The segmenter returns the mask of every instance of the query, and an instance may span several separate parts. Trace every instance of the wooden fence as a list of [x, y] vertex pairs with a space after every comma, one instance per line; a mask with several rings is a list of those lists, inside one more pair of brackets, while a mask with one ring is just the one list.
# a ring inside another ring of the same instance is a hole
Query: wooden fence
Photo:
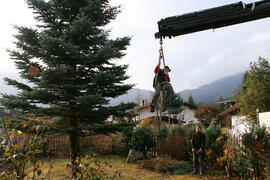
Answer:
[[[43, 140], [42, 138], [41, 146], [44, 153], [52, 157], [61, 158], [70, 157], [70, 152], [71, 152], [69, 140], [69, 136], [67, 135], [52, 135]], [[95, 136], [81, 137], [79, 139], [79, 143], [82, 154], [91, 152], [95, 152], [99, 154], [107, 154], [111, 152], [112, 152], [112, 138], [111, 136], [101, 135], [93, 135]]]

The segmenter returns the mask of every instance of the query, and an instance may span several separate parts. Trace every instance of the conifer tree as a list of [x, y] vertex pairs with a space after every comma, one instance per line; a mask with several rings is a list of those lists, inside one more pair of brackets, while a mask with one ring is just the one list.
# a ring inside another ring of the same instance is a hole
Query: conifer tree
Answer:
[[243, 115], [247, 116], [251, 122], [256, 123], [257, 118], [256, 115], [257, 111], [264, 112], [270, 111], [270, 66], [268, 60], [267, 60], [263, 58], [259, 57], [258, 62], [254, 62], [250, 64], [250, 69], [245, 73], [243, 82], [241, 84], [238, 96], [240, 103], [240, 113]]
[[191, 106], [196, 106], [196, 104], [193, 99], [192, 95], [190, 94], [188, 98], [188, 104], [193, 105]]
[[21, 82], [7, 78], [5, 80], [8, 84], [16, 87], [20, 90], [18, 94], [14, 95], [4, 94], [1, 100], [1, 104], [11, 109], [16, 108], [20, 109], [25, 113], [33, 113], [38, 116], [55, 117], [59, 117], [52, 128], [53, 133], [58, 133], [67, 134], [70, 139], [73, 168], [76, 164], [75, 160], [80, 156], [79, 136], [84, 136], [86, 132], [91, 134], [112, 132], [121, 129], [122, 125], [118, 125], [106, 124], [105, 121], [109, 115], [120, 116], [126, 116], [125, 110], [131, 107], [132, 104], [123, 104], [113, 107], [109, 105], [109, 99], [117, 97], [127, 92], [133, 85], [122, 83], [129, 78], [126, 74], [127, 65], [119, 65], [115, 62], [126, 54], [123, 54], [130, 42], [130, 37], [125, 37], [113, 39], [109, 38], [109, 31], [105, 29], [106, 25], [116, 18], [116, 16], [119, 12], [119, 7], [110, 5], [108, 0], [26, 0], [27, 6], [33, 10], [37, 24], [35, 27], [29, 27], [15, 26], [18, 32], [15, 36], [16, 40], [16, 50], [9, 50], [11, 58], [14, 60], [21, 77], [27, 81]]

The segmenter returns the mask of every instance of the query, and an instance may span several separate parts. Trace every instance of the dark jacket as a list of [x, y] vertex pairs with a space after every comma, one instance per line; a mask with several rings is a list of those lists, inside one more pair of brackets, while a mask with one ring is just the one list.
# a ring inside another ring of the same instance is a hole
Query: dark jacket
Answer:
[[194, 134], [193, 133], [192, 140], [192, 148], [196, 149], [194, 150], [198, 150], [200, 149], [204, 150], [205, 144], [205, 135], [203, 133], [199, 132]]
[[153, 80], [153, 87], [157, 86], [156, 85], [156, 82], [162, 83], [163, 82], [170, 82], [170, 79], [168, 75], [167, 77], [164, 73], [163, 69], [159, 69], [159, 67], [157, 66], [154, 71], [155, 75], [156, 74]]

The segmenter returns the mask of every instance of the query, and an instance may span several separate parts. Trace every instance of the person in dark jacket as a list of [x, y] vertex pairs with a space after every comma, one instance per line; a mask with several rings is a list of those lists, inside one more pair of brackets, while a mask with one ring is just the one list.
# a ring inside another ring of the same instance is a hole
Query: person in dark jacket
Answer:
[[172, 86], [170, 83], [170, 78], [168, 73], [171, 71], [169, 67], [167, 66], [164, 67], [164, 69], [160, 69], [160, 59], [154, 71], [154, 72], [156, 75], [153, 81], [153, 86], [155, 89], [155, 93], [152, 100], [151, 104], [151, 108], [150, 112], [155, 112], [155, 108], [162, 88], [163, 85], [164, 87], [166, 92], [167, 92], [165, 100], [165, 106], [169, 106], [174, 93]]
[[205, 142], [205, 136], [201, 131], [201, 130], [200, 126], [197, 126], [196, 129], [196, 133], [193, 134], [192, 139], [192, 143], [193, 161], [193, 174], [198, 173], [198, 170], [200, 170], [200, 175], [203, 175], [204, 173], [204, 164], [203, 157], [204, 159]]

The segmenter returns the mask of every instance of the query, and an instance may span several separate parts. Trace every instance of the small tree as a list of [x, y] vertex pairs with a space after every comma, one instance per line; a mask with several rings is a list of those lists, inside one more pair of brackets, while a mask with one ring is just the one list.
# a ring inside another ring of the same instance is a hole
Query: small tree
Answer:
[[169, 107], [170, 113], [175, 114], [177, 114], [181, 112], [182, 110], [183, 100], [180, 95], [176, 94], [175, 94], [172, 99], [172, 104], [170, 108]]
[[244, 115], [248, 116], [251, 121], [251, 122], [256, 123], [257, 119], [256, 117], [256, 113], [258, 110], [262, 112], [265, 112], [270, 111], [270, 68], [269, 63], [266, 59], [259, 57], [258, 62], [255, 62], [250, 64], [250, 68], [245, 74], [244, 79], [241, 85], [239, 93], [239, 100], [241, 103], [239, 109], [240, 107], [240, 112], [243, 116]]
[[192, 95], [190, 94], [188, 98], [188, 104], [193, 105], [191, 106], [196, 106], [196, 104], [193, 99]]
[[143, 153], [144, 156], [146, 156], [148, 151], [153, 148], [155, 147], [155, 142], [153, 133], [151, 129], [146, 125], [142, 125], [138, 127], [137, 127], [133, 134], [131, 141], [131, 148], [142, 153]]

